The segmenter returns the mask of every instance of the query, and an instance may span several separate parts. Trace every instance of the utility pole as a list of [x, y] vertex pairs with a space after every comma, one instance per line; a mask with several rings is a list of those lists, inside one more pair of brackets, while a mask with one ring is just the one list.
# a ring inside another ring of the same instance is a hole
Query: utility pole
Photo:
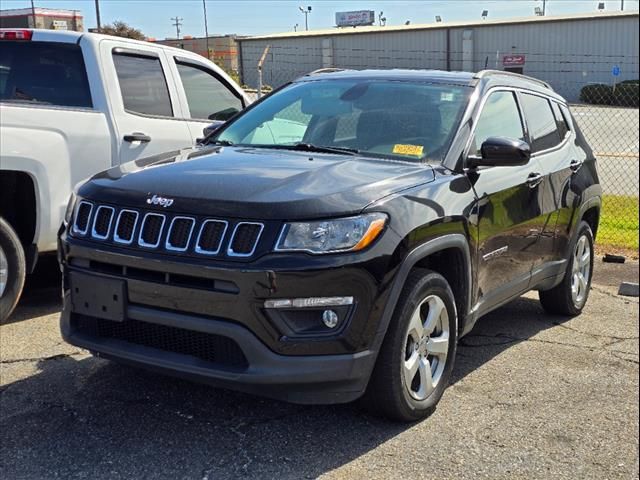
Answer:
[[176, 39], [179, 39], [180, 37], [180, 26], [182, 26], [182, 22], [183, 18], [177, 16], [170, 19], [174, 21], [174, 22], [172, 25], [176, 27]]
[[547, 0], [542, 0], [543, 4], [542, 11], [542, 16], [545, 16], [546, 14], [546, 4]]
[[97, 32], [100, 33], [101, 31], [101, 20], [100, 15], [99, 0], [95, 0], [96, 21], [97, 25]]
[[624, 7], [625, 1], [623, 0], [621, 0], [621, 11], [624, 11]]
[[31, 28], [37, 28], [36, 21], [36, 13], [35, 9], [34, 0], [31, 0], [31, 6], [33, 22], [33, 27]]
[[205, 33], [205, 39], [207, 55], [207, 59], [211, 60], [210, 59], [209, 40], [208, 26], [207, 19], [206, 3], [206, 0], [203, 0], [204, 19]]

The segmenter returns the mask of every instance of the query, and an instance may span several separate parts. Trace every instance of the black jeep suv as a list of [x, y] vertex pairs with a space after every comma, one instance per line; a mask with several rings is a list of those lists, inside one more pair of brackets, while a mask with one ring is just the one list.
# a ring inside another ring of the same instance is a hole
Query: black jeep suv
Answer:
[[413, 420], [430, 414], [450, 380], [458, 339], [470, 331], [479, 317], [530, 290], [539, 290], [543, 308], [556, 314], [579, 315], [587, 300], [593, 266], [593, 243], [599, 220], [601, 197], [595, 159], [563, 99], [542, 81], [503, 72], [458, 73], [395, 70], [391, 71], [336, 71], [311, 74], [282, 87], [210, 134], [199, 147], [121, 165], [97, 175], [74, 192], [60, 236], [60, 257], [64, 274], [64, 309], [60, 325], [65, 340], [107, 358], [222, 386], [300, 403], [341, 403], [364, 397], [364, 404], [394, 419]]

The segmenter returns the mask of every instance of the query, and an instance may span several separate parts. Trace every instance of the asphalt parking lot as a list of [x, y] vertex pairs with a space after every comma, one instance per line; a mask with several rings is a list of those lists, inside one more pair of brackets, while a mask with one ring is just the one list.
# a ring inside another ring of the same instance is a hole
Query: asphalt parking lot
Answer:
[[63, 343], [57, 329], [59, 306], [55, 264], [42, 265], [10, 323], [0, 327], [0, 479], [63, 478], [152, 478], [156, 479], [301, 478], [493, 478], [638, 479], [638, 299], [616, 296], [616, 286], [621, 278], [638, 282], [638, 263], [616, 266], [598, 264], [590, 300], [584, 315], [571, 320], [546, 315], [531, 294], [489, 315], [462, 341], [452, 383], [434, 415], [418, 424], [394, 424], [366, 415], [353, 405], [322, 407], [296, 406], [167, 378], [104, 361]]

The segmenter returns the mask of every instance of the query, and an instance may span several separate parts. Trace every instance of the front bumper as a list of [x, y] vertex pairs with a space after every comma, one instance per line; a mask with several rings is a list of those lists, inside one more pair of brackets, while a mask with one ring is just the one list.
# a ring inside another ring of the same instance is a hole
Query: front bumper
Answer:
[[[341, 266], [338, 259], [326, 260], [334, 263], [307, 270], [290, 258], [286, 270], [278, 271], [265, 265], [223, 267], [213, 264], [191, 263], [186, 259], [163, 259], [122, 250], [98, 247], [85, 241], [69, 238], [62, 231], [59, 253], [64, 275], [64, 308], [61, 320], [62, 337], [69, 343], [89, 350], [97, 355], [176, 376], [297, 403], [340, 403], [352, 401], [364, 392], [376, 358], [375, 336], [388, 293], [386, 281], [376, 278], [375, 270], [382, 271], [380, 258], [374, 254], [360, 264]], [[95, 323], [98, 319], [88, 319], [72, 305], [69, 278], [72, 272], [91, 275], [99, 285], [116, 279], [125, 281], [127, 295], [123, 326], [144, 325], [170, 336], [172, 332], [198, 335], [197, 342], [208, 335], [227, 339], [240, 349], [245, 362], [232, 364], [192, 355], [182, 349], [164, 349], [161, 342], [128, 341], [132, 333], [127, 337], [111, 334], [119, 323], [105, 320], [110, 335], [96, 335], [94, 330], [79, 327], [86, 319]], [[284, 331], [264, 312], [264, 299], [353, 295], [356, 305], [347, 322], [333, 335], [291, 335]], [[204, 281], [201, 285], [189, 285], [195, 279]], [[169, 278], [179, 280], [180, 284], [163, 281]]]
[[192, 356], [173, 353], [117, 340], [88, 336], [73, 327], [70, 296], [67, 292], [64, 299], [64, 308], [61, 319], [62, 338], [69, 343], [89, 350], [99, 356], [170, 375], [296, 403], [320, 404], [349, 402], [361, 396], [365, 389], [375, 358], [374, 351], [367, 350], [353, 354], [294, 356], [279, 355], [270, 350], [248, 330], [242, 326], [220, 320], [205, 319], [194, 316], [139, 307], [128, 307], [127, 320], [134, 320], [217, 335], [231, 339], [239, 345], [247, 361], [247, 368], [227, 367], [208, 363]]

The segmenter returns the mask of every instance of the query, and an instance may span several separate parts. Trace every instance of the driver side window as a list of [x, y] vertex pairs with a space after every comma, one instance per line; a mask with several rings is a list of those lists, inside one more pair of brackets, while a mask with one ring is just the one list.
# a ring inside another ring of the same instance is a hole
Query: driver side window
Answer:
[[504, 137], [525, 141], [524, 129], [514, 93], [509, 91], [498, 91], [493, 93], [489, 96], [477, 121], [477, 125], [474, 137], [471, 145], [470, 154], [479, 156], [482, 144], [490, 137]]
[[235, 114], [243, 109], [243, 101], [221, 81], [206, 69], [183, 63], [176, 63], [177, 68], [185, 91], [191, 118], [199, 120], [218, 120], [225, 121]]

